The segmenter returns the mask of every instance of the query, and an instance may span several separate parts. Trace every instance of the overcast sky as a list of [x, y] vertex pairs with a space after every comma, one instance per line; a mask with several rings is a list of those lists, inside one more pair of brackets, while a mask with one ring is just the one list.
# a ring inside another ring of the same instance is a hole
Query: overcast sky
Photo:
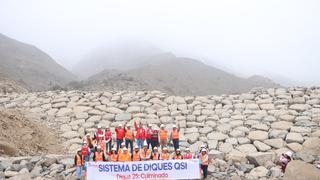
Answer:
[[111, 1], [99, 0], [0, 0], [0, 32], [10, 37], [36, 46], [47, 53], [66, 68], [71, 69], [84, 56], [99, 46], [112, 44], [117, 40], [137, 40], [149, 42], [166, 51], [170, 51], [180, 56], [186, 56], [199, 58], [210, 64], [217, 65], [232, 72], [245, 76], [256, 74], [280, 77], [291, 79], [302, 85], [320, 85], [320, 0], [239, 0], [235, 1], [227, 0], [190, 1], [184, 0], [162, 0], [158, 1], [146, 0], [131, 0], [125, 1], [117, 0]]

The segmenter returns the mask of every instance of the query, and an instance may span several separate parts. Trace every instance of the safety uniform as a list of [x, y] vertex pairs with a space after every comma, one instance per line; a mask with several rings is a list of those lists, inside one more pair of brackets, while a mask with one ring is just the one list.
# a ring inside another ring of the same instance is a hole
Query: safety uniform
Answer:
[[130, 162], [131, 160], [131, 154], [129, 153], [121, 153], [123, 154], [119, 155], [118, 160], [120, 162]]
[[141, 149], [140, 152], [140, 156], [141, 160], [149, 160], [151, 156], [151, 152], [148, 148], [146, 151], [143, 149]]
[[183, 155], [183, 159], [193, 159], [193, 155], [190, 153], [185, 154]]
[[110, 161], [113, 162], [117, 162], [118, 160], [118, 155], [116, 154], [111, 154], [110, 157]]
[[133, 153], [133, 157], [132, 160], [135, 161], [140, 161], [140, 152], [138, 151], [139, 152], [134, 151]]
[[160, 157], [162, 161], [163, 160], [169, 160], [170, 158], [170, 154], [168, 153], [162, 153]]

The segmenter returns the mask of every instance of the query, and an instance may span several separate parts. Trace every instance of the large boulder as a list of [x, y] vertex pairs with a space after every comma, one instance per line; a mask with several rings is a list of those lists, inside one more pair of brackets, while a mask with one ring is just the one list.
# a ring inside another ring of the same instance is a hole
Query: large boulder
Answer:
[[254, 164], [256, 166], [262, 166], [268, 161], [274, 161], [276, 156], [275, 157], [275, 153], [271, 152], [255, 152], [257, 153], [252, 153], [248, 155], [247, 154], [247, 158], [251, 164]]
[[320, 178], [320, 170], [316, 168], [312, 165], [304, 162], [303, 161], [293, 160], [295, 161], [291, 161], [286, 168], [286, 171], [284, 176], [284, 180], [319, 180]]
[[264, 131], [257, 130], [259, 131], [253, 131], [249, 132], [248, 137], [249, 139], [254, 141], [255, 140], [264, 141], [262, 140], [268, 139], [268, 132]]
[[301, 134], [297, 133], [288, 133], [286, 137], [286, 142], [289, 143], [295, 142], [300, 143], [302, 143], [304, 140]]

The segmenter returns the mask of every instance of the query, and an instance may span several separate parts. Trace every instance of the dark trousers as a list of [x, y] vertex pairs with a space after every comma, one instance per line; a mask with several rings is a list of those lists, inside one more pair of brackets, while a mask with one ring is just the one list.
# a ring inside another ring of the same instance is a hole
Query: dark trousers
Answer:
[[177, 151], [175, 150], [179, 149], [179, 139], [173, 139], [172, 142], [173, 142], [174, 150]]
[[110, 141], [106, 143], [106, 152], [110, 153], [112, 148], [112, 140], [110, 140]]
[[123, 141], [122, 139], [117, 139], [117, 152], [118, 152], [120, 148]]
[[151, 139], [147, 139], [147, 140], [148, 150], [152, 144], [152, 140]]
[[133, 151], [133, 140], [127, 139], [125, 139], [125, 144], [126, 148], [129, 148], [128, 146], [130, 145], [130, 152], [132, 155]]
[[159, 147], [159, 141], [157, 140], [151, 140], [152, 151], [154, 148], [155, 147]]
[[208, 165], [201, 165], [201, 168], [203, 172], [203, 178], [205, 179], [206, 178], [208, 173], [207, 174], [208, 169]]

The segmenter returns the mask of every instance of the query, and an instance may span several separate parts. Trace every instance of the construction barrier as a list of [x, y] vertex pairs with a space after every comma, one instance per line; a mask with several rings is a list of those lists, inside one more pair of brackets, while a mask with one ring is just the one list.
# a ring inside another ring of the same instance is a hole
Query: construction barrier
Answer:
[[146, 161], [124, 162], [88, 162], [87, 176], [88, 180], [135, 180], [144, 179], [142, 180], [151, 179], [159, 179], [163, 180], [174, 179], [200, 179], [200, 161], [197, 159], [193, 159], [189, 160], [176, 160], [154, 161]]

